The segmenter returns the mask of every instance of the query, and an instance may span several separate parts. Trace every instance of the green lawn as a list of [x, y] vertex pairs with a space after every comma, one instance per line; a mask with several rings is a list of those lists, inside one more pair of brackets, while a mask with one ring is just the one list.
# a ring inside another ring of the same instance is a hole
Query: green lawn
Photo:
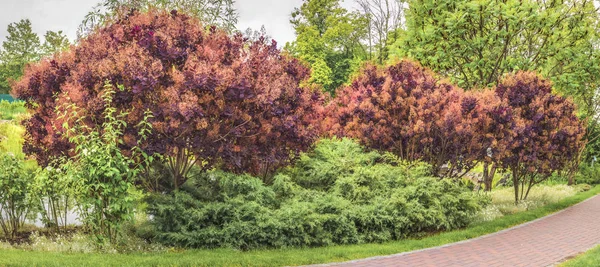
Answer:
[[597, 246], [597, 247], [590, 250], [584, 254], [583, 254], [560, 265], [560, 267], [585, 267], [600, 266], [600, 246]]
[[[319, 248], [297, 249], [262, 250], [244, 252], [227, 249], [174, 251], [162, 253], [144, 254], [94, 254], [42, 252], [33, 252], [13, 249], [5, 250], [0, 250], [0, 266], [12, 266], [17, 265], [34, 266], [114, 266], [118, 265], [137, 266], [247, 266], [274, 266], [297, 265], [343, 261], [379, 255], [385, 255], [442, 245], [467, 239], [498, 231], [519, 224], [539, 218], [578, 203], [590, 197], [600, 193], [600, 186], [596, 186], [590, 190], [565, 199], [557, 203], [533, 210], [502, 217], [493, 221], [476, 224], [466, 229], [448, 232], [420, 239], [412, 239], [379, 244], [371, 244], [336, 246]], [[600, 258], [599, 250], [597, 248], [592, 260]], [[575, 266], [590, 266], [586, 260], [584, 265], [572, 265]]]

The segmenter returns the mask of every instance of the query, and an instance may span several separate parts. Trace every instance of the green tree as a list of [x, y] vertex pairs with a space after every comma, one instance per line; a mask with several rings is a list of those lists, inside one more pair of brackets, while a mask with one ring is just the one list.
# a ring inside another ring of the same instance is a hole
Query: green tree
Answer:
[[10, 81], [19, 79], [22, 76], [25, 65], [30, 62], [38, 60], [40, 56], [40, 40], [36, 33], [32, 32], [31, 23], [27, 18], [18, 22], [9, 24], [7, 30], [8, 34], [7, 38], [2, 44], [2, 50], [0, 50], [0, 93], [6, 93], [10, 92]]
[[340, 6], [340, 0], [305, 0], [301, 7], [295, 9], [292, 14], [291, 24], [293, 25], [297, 37], [294, 42], [286, 44], [286, 49], [293, 55], [305, 61], [311, 65], [312, 73], [311, 81], [324, 87], [325, 91], [332, 93], [341, 85], [346, 82], [351, 74], [358, 69], [361, 62], [366, 59], [367, 54], [366, 47], [362, 42], [367, 38], [367, 19], [357, 12], [349, 12]]
[[[600, 85], [600, 67], [597, 63], [600, 59], [598, 21], [598, 11], [593, 2], [587, 0], [409, 0], [409, 7], [406, 11], [406, 31], [391, 49], [395, 57], [407, 57], [415, 59], [437, 72], [449, 77], [460, 86], [466, 89], [495, 86], [505, 73], [521, 70], [534, 71], [551, 80], [555, 91], [573, 97], [579, 109], [579, 115], [588, 119], [588, 128], [586, 139], [590, 147], [600, 147], [597, 115], [600, 110], [600, 96], [598, 89]], [[581, 151], [573, 165], [577, 165], [584, 152], [595, 154], [599, 150], [590, 149]]]
[[47, 31], [44, 37], [45, 41], [41, 48], [43, 56], [46, 56], [54, 54], [56, 52], [62, 51], [68, 49], [70, 45], [70, 43], [66, 35], [61, 31], [56, 32], [52, 31]]
[[104, 0], [95, 6], [85, 17], [79, 28], [78, 34], [80, 37], [101, 26], [107, 21], [124, 14], [129, 13], [131, 9], [142, 10], [147, 10], [151, 8], [156, 8], [168, 10], [176, 10], [184, 12], [198, 18], [204, 23], [211, 25], [216, 25], [222, 28], [229, 30], [230, 32], [234, 30], [238, 20], [238, 15], [234, 7], [235, 0]]
[[[375, 55], [379, 64], [383, 64], [389, 57], [389, 48], [391, 44], [395, 43], [399, 36], [399, 32], [397, 29], [401, 28], [403, 15], [404, 5], [405, 0], [354, 0], [359, 5], [361, 13], [367, 18], [368, 28], [369, 60]], [[372, 53], [374, 49], [377, 53]]]
[[392, 49], [395, 56], [413, 58], [435, 71], [448, 76], [465, 89], [496, 85], [503, 74], [518, 70], [526, 70], [535, 71], [552, 80], [557, 90], [572, 96], [581, 102], [594, 93], [600, 75], [594, 59], [598, 56], [593, 43], [595, 38], [598, 15], [592, 1], [580, 0], [547, 1], [540, 0], [410, 0], [406, 16], [407, 29], [404, 37], [397, 41]]

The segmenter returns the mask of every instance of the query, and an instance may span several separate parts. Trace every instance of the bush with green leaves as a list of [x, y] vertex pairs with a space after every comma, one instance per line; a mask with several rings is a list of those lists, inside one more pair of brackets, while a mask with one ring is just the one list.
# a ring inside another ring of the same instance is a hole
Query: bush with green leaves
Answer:
[[[138, 148], [134, 147], [130, 155], [126, 155], [121, 151], [122, 138], [127, 124], [123, 119], [129, 114], [125, 112], [119, 112], [112, 106], [115, 91], [111, 83], [106, 83], [104, 87], [103, 103], [104, 107], [103, 116], [104, 122], [99, 126], [91, 127], [86, 124], [88, 117], [79, 115], [79, 108], [74, 105], [67, 106], [61, 115], [65, 120], [63, 127], [67, 130], [65, 134], [74, 145], [74, 156], [63, 166], [73, 177], [73, 186], [76, 193], [77, 208], [82, 220], [101, 244], [107, 241], [114, 244], [120, 236], [123, 224], [132, 219], [136, 198], [132, 193], [135, 189], [133, 183], [142, 166], [150, 158]], [[137, 126], [140, 136], [147, 136], [150, 129], [147, 119], [151, 115], [147, 114]], [[119, 90], [123, 90], [122, 86], [118, 86]]]
[[0, 226], [6, 238], [12, 239], [16, 238], [19, 230], [24, 224], [27, 217], [31, 211], [35, 209], [35, 196], [32, 192], [31, 185], [33, 178], [32, 172], [26, 168], [23, 160], [11, 154], [0, 152]]
[[18, 101], [10, 102], [6, 100], [0, 100], [0, 120], [11, 120], [16, 119], [18, 115], [26, 113], [25, 102], [21, 101]]
[[591, 164], [587, 163], [582, 163], [579, 168], [579, 172], [577, 174], [576, 178], [576, 182], [579, 184], [588, 184], [593, 185], [600, 184], [600, 163]]
[[139, 232], [146, 238], [152, 238], [166, 245], [196, 248], [231, 247], [237, 249], [323, 246], [337, 244], [353, 244], [388, 241], [466, 226], [482, 205], [478, 197], [455, 181], [430, 177], [430, 166], [419, 163], [411, 165], [400, 162], [392, 156], [365, 151], [359, 144], [347, 139], [325, 139], [318, 142], [313, 152], [302, 155], [296, 165], [280, 172], [274, 177], [272, 185], [266, 185], [258, 178], [247, 175], [238, 175], [216, 170], [197, 174], [179, 189], [169, 194], [152, 194], [148, 200], [148, 213], [154, 218]]
[[73, 178], [68, 172], [65, 158], [55, 160], [52, 164], [43, 169], [38, 170], [32, 185], [34, 191], [37, 194], [41, 209], [40, 210], [41, 220], [46, 226], [58, 232], [69, 224], [68, 217], [69, 212], [72, 212], [74, 208], [74, 200], [77, 193]]

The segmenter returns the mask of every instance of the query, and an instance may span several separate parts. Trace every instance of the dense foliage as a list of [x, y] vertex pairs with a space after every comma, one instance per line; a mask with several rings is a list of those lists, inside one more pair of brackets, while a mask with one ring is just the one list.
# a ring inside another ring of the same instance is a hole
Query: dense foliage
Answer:
[[600, 184], [600, 165], [596, 163], [592, 164], [583, 164], [581, 165], [576, 179], [577, 183], [582, 184], [586, 184], [595, 185]]
[[590, 58], [597, 54], [594, 50], [595, 35], [598, 15], [592, 1], [573, 1], [511, 0], [505, 1], [483, 0], [463, 0], [459, 1], [447, 0], [411, 0], [406, 11], [406, 30], [404, 35], [394, 46], [394, 53], [399, 57], [407, 56], [419, 61], [426, 66], [453, 79], [460, 86], [466, 89], [494, 86], [500, 81], [503, 74], [517, 70], [536, 71], [551, 79], [562, 92], [591, 92], [591, 79], [597, 79], [598, 69]]
[[55, 32], [48, 30], [44, 36], [44, 43], [42, 44], [38, 35], [32, 29], [31, 22], [27, 19], [23, 19], [18, 22], [12, 23], [8, 25], [7, 30], [8, 35], [5, 41], [3, 41], [0, 50], [0, 94], [5, 94], [10, 93], [11, 89], [10, 85], [11, 81], [18, 80], [23, 74], [26, 64], [39, 60], [41, 57], [51, 55], [57, 51], [61, 51], [69, 47], [69, 42], [65, 35], [61, 31]]
[[589, 144], [585, 153], [588, 160], [598, 155], [600, 136], [597, 114], [600, 110], [598, 87], [600, 83], [600, 69], [597, 63], [600, 56], [598, 48], [600, 37], [597, 30], [600, 19], [597, 5], [592, 1], [567, 0], [563, 1], [521, 0], [496, 1], [492, 0], [441, 0], [409, 0], [406, 12], [406, 27], [399, 30], [401, 37], [391, 48], [391, 54], [399, 58], [407, 57], [417, 60], [427, 67], [440, 74], [447, 76], [465, 90], [496, 86], [501, 81], [504, 74], [520, 70], [537, 72], [553, 82], [556, 91], [573, 98], [578, 107], [579, 115], [588, 121], [585, 139]]
[[[155, 195], [150, 201], [149, 213], [153, 216], [154, 232], [145, 228], [144, 234], [166, 244], [187, 247], [231, 247], [245, 249], [261, 247], [297, 247], [376, 242], [400, 239], [422, 233], [459, 228], [467, 225], [481, 205], [474, 194], [452, 181], [428, 177], [429, 170], [425, 164], [415, 168], [395, 161], [392, 157], [373, 152], [366, 152], [357, 144], [347, 139], [339, 140], [324, 139], [319, 142], [314, 152], [303, 155], [296, 166], [276, 176], [273, 186], [266, 186], [258, 179], [248, 175], [235, 175], [219, 171], [202, 173], [184, 185], [181, 190], [168, 195]], [[308, 181], [306, 177], [316, 177]]]
[[370, 148], [391, 152], [408, 161], [421, 160], [432, 164], [435, 175], [451, 177], [462, 176], [479, 163], [484, 163], [484, 178], [487, 188], [491, 188], [491, 180], [497, 167], [512, 170], [516, 193], [521, 185], [517, 200], [526, 198], [529, 190], [523, 191], [524, 186], [528, 188], [546, 179], [555, 171], [576, 169], [576, 160], [584, 146], [582, 139], [585, 132], [583, 125], [576, 115], [575, 106], [570, 100], [552, 93], [552, 84], [533, 73], [521, 72], [508, 75], [495, 89], [476, 92], [466, 92], [438, 78], [429, 70], [413, 62], [405, 60], [385, 68], [373, 66], [366, 66], [352, 84], [341, 89], [337, 97], [328, 106], [324, 129], [334, 135], [356, 138]]
[[[290, 18], [298, 37], [283, 52], [263, 33], [230, 34], [236, 18], [232, 0], [161, 1], [157, 0], [105, 0], [87, 17], [82, 30], [90, 30], [73, 46], [61, 32], [47, 32], [43, 46], [27, 20], [9, 25], [9, 37], [0, 52], [0, 90], [12, 79], [13, 95], [23, 102], [0, 102], [0, 117], [22, 120], [26, 130], [24, 151], [18, 122], [0, 122], [0, 168], [7, 171], [0, 173], [0, 222], [6, 237], [14, 238], [28, 213], [41, 214], [43, 223], [58, 230], [67, 225], [67, 213], [76, 208], [79, 219], [100, 244], [118, 241], [124, 225], [133, 219], [140, 186], [150, 196], [139, 210], [149, 222], [137, 231], [142, 236], [169, 246], [255, 248], [303, 247], [389, 241], [467, 226], [486, 200], [472, 193], [473, 169], [482, 167], [485, 190], [491, 190], [496, 170], [511, 174], [516, 201], [526, 200], [531, 187], [553, 177], [574, 177], [585, 145], [586, 132], [573, 101], [552, 91], [565, 92], [586, 105], [583, 110], [590, 123], [587, 139], [594, 131], [597, 66], [593, 66], [595, 37], [591, 27], [596, 23], [593, 6], [587, 2], [506, 1], [490, 7], [488, 1], [409, 1], [408, 27], [392, 53], [421, 60], [423, 64], [404, 59], [387, 66], [368, 63], [359, 68], [362, 60], [375, 59], [382, 64], [389, 55], [388, 42], [394, 42], [401, 32], [402, 1], [357, 0], [363, 10], [348, 13], [337, 0], [305, 0]], [[44, 168], [28, 171], [26, 159], [35, 159]], [[511, 72], [519, 69], [535, 70], [548, 76], [547, 80], [532, 72]], [[328, 105], [320, 87], [335, 95]], [[596, 175], [596, 168], [581, 166], [581, 172]], [[335, 139], [319, 139], [323, 133]], [[433, 71], [450, 76], [447, 80]]]
[[[79, 214], [84, 223], [101, 243], [108, 242], [115, 243], [120, 236], [123, 223], [132, 219], [135, 199], [131, 192], [133, 188], [133, 182], [143, 164], [150, 160], [147, 156], [141, 155], [138, 147], [133, 147], [131, 156], [127, 156], [123, 154], [119, 146], [119, 142], [128, 124], [123, 120], [128, 114], [123, 112], [119, 112], [112, 105], [115, 92], [111, 85], [107, 84], [101, 97], [105, 108], [101, 115], [104, 120], [102, 124], [91, 128], [83, 122], [88, 119], [77, 106], [72, 105], [66, 108], [66, 113], [59, 115], [70, 117], [67, 121], [74, 120], [73, 126], [68, 125], [64, 126], [67, 131], [65, 135], [75, 146], [76, 156], [63, 167], [68, 170], [68, 175], [73, 176], [72, 187], [76, 188], [75, 196]], [[150, 126], [147, 121], [148, 115], [135, 126], [142, 141], [146, 138], [150, 130]], [[135, 161], [140, 156], [143, 160]]]
[[514, 116], [512, 111], [506, 103], [496, 94], [494, 90], [485, 90], [483, 91], [468, 91], [463, 94], [461, 105], [461, 124], [460, 122], [462, 144], [464, 145], [463, 156], [468, 165], [472, 166], [476, 164], [481, 164], [483, 168], [482, 178], [486, 191], [491, 191], [493, 184], [493, 179], [496, 172], [499, 168], [501, 160], [505, 154], [510, 152], [507, 149], [513, 135], [512, 128], [514, 124]]
[[0, 152], [0, 181], [0, 225], [5, 237], [11, 238], [15, 238], [18, 232], [24, 224], [27, 217], [32, 210], [34, 199], [31, 187], [32, 173], [27, 169], [22, 160], [9, 153]]
[[0, 93], [6, 94], [10, 92], [10, 86], [9, 81], [19, 79], [23, 73], [24, 66], [29, 62], [39, 59], [38, 49], [40, 45], [39, 37], [32, 31], [31, 23], [28, 19], [9, 24], [7, 30], [8, 33], [7, 40], [2, 43], [2, 48], [0, 51]]
[[165, 10], [175, 10], [189, 14], [199, 19], [204, 23], [221, 27], [233, 31], [238, 20], [238, 14], [234, 7], [234, 0], [171, 0], [167, 1], [161, 0], [102, 0], [93, 7], [91, 11], [87, 13], [83, 21], [78, 30], [78, 35], [84, 35], [103, 26], [119, 16], [132, 10], [136, 10], [147, 11], [148, 9], [157, 8]]
[[24, 159], [25, 156], [22, 150], [23, 145], [24, 141], [23, 136], [25, 132], [24, 128], [15, 121], [8, 121], [6, 122], [0, 122], [0, 153], [7, 153], [11, 154], [20, 159]]
[[16, 119], [17, 116], [26, 112], [26, 109], [24, 105], [25, 103], [21, 101], [18, 101], [10, 102], [6, 100], [0, 100], [0, 120], [11, 120]]
[[350, 75], [359, 67], [361, 62], [367, 58], [366, 49], [361, 42], [367, 34], [367, 20], [357, 12], [351, 12], [341, 7], [340, 0], [305, 0], [300, 7], [295, 9], [292, 14], [291, 24], [293, 25], [296, 35], [296, 41], [286, 44], [286, 49], [293, 55], [309, 63], [312, 71], [311, 82], [321, 85], [325, 91], [333, 94], [338, 87], [347, 81]]
[[465, 143], [469, 140], [469, 135], [475, 135], [470, 128], [471, 125], [464, 125], [460, 114], [471, 112], [477, 104], [468, 99], [462, 104], [462, 90], [438, 78], [429, 70], [412, 61], [402, 61], [396, 64], [383, 68], [371, 65], [365, 67], [357, 78], [348, 86], [341, 89], [336, 99], [329, 104], [325, 128], [330, 132], [339, 136], [346, 136], [359, 139], [362, 143], [371, 148], [392, 152], [401, 158], [408, 161], [423, 160], [432, 164], [436, 175], [444, 164], [451, 162], [456, 170], [450, 170], [464, 172], [463, 165], [469, 160], [464, 158], [469, 156], [468, 152], [476, 153], [479, 151], [467, 151], [470, 147]]
[[508, 146], [508, 151], [501, 160], [504, 167], [510, 169], [512, 173], [516, 200], [526, 198], [532, 186], [546, 179], [555, 171], [570, 167], [569, 162], [577, 158], [584, 145], [582, 139], [585, 133], [585, 129], [575, 114], [576, 109], [573, 103], [565, 98], [552, 94], [552, 87], [550, 82], [531, 72], [519, 72], [514, 74], [506, 76], [495, 89], [497, 95], [501, 97], [513, 111], [514, 123], [511, 130], [513, 134]]
[[[296, 36], [295, 40], [286, 44], [285, 49], [295, 56], [305, 61], [310, 65], [312, 72], [310, 81], [322, 86], [325, 91], [334, 94], [341, 85], [346, 84], [359, 68], [363, 61], [370, 61], [384, 64], [390, 56], [390, 46], [395, 43], [401, 35], [398, 30], [403, 24], [404, 0], [356, 0], [352, 1], [332, 0], [303, 0], [301, 5], [292, 12], [290, 21], [294, 29]], [[355, 9], [347, 9], [349, 2], [353, 2]]]
[[[196, 19], [182, 13], [151, 10], [146, 13], [133, 12], [115, 23], [92, 34], [68, 51], [33, 65], [26, 72], [24, 78], [14, 85], [15, 96], [27, 101], [28, 107], [34, 110], [32, 118], [24, 122], [28, 132], [25, 150], [29, 155], [34, 155], [43, 166], [52, 157], [62, 156], [73, 147], [62, 135], [64, 121], [57, 117], [55, 110], [62, 105], [72, 103], [81, 108], [84, 116], [91, 118], [85, 121], [90, 127], [103, 124], [102, 113], [104, 109], [101, 97], [105, 81], [125, 86], [123, 90], [118, 90], [114, 97], [114, 107], [120, 112], [127, 112], [123, 147], [127, 149], [139, 144], [147, 154], [158, 153], [166, 156], [175, 180], [175, 187], [183, 182], [191, 166], [196, 162], [207, 168], [217, 165], [226, 170], [263, 174], [271, 172], [311, 146], [317, 136], [316, 122], [320, 117], [320, 105], [322, 98], [321, 91], [298, 85], [308, 78], [309, 71], [296, 60], [281, 55], [274, 42], [268, 44], [264, 41], [246, 42], [240, 33], [229, 37], [226, 32], [213, 28], [206, 30]], [[146, 108], [154, 115], [151, 121], [153, 131], [143, 143], [133, 127], [142, 120]]]

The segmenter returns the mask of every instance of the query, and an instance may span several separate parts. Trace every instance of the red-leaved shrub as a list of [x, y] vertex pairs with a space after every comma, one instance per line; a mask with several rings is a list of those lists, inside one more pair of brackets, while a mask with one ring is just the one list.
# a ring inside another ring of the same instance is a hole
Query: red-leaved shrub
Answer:
[[512, 109], [514, 122], [511, 127], [512, 137], [506, 147], [507, 151], [501, 159], [503, 167], [511, 170], [515, 187], [515, 202], [526, 198], [532, 186], [546, 179], [555, 171], [561, 170], [567, 167], [569, 162], [576, 158], [584, 145], [583, 138], [586, 129], [576, 115], [576, 108], [572, 101], [563, 97], [553, 94], [551, 82], [531, 72], [518, 72], [504, 77], [495, 89], [496, 94], [501, 98], [504, 104]]
[[[27, 106], [33, 110], [33, 117], [25, 122], [27, 133], [25, 151], [45, 165], [51, 157], [65, 155], [71, 146], [62, 135], [62, 121], [57, 117], [56, 108], [73, 103], [83, 109], [91, 119], [88, 124], [100, 124], [103, 106], [100, 98], [105, 81], [125, 87], [114, 96], [114, 104], [120, 112], [128, 112], [123, 149], [138, 146], [150, 153], [159, 153], [167, 156], [177, 185], [194, 162], [201, 162], [205, 169], [217, 165], [226, 170], [237, 172], [264, 173], [286, 164], [297, 155], [311, 146], [318, 136], [318, 123], [321, 119], [323, 97], [318, 89], [300, 86], [309, 76], [309, 70], [295, 59], [282, 55], [274, 42], [269, 43], [263, 39], [253, 42], [246, 41], [241, 34], [232, 36], [214, 27], [208, 30], [195, 18], [176, 12], [165, 12], [153, 10], [146, 13], [133, 12], [83, 39], [69, 51], [30, 66], [21, 80], [14, 84], [14, 96], [27, 101]], [[140, 143], [135, 127], [148, 109], [154, 117], [150, 120], [153, 130], [149, 139]]]

